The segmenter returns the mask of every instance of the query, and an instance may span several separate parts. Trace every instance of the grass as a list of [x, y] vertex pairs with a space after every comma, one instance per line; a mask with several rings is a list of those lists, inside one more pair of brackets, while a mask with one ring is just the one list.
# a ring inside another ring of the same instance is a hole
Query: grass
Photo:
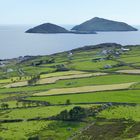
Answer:
[[[76, 74], [72, 75], [73, 74], [69, 75], [61, 76], [53, 77], [43, 78], [38, 81], [37, 84], [49, 84], [54, 83], [59, 80], [72, 79], [80, 78], [84, 78], [93, 76], [106, 75], [105, 73], [92, 73], [94, 74], [90, 73], [84, 73], [80, 74]], [[27, 81], [21, 81], [23, 82], [18, 82], [9, 84], [3, 87], [9, 88], [12, 87], [16, 87], [27, 86], [28, 85]]]
[[[132, 103], [140, 104], [140, 72], [130, 65], [117, 66], [119, 60], [128, 64], [130, 63], [138, 67], [140, 63], [139, 47], [134, 47], [129, 51], [125, 52], [117, 58], [113, 60], [102, 60], [97, 62], [93, 62], [92, 59], [97, 58], [105, 58], [106, 56], [101, 53], [104, 50], [110, 50], [115, 47], [110, 48], [100, 48], [94, 49], [73, 51], [73, 54], [71, 58], [68, 57], [68, 52], [65, 52], [48, 56], [39, 56], [22, 63], [17, 63], [16, 60], [11, 60], [9, 64], [5, 67], [0, 69], [0, 99], [7, 99], [5, 102], [9, 104], [10, 109], [6, 110], [0, 110], [0, 119], [24, 119], [24, 122], [14, 123], [0, 123], [0, 137], [9, 140], [26, 140], [32, 136], [39, 135], [40, 139], [45, 140], [49, 139], [52, 140], [66, 140], [76, 132], [84, 126], [88, 125], [87, 122], [81, 123], [76, 122], [42, 121], [27, 122], [27, 119], [39, 117], [42, 118], [46, 118], [57, 114], [66, 109], [68, 110], [72, 108], [77, 104], [83, 107], [96, 106], [90, 103], [97, 103], [97, 105], [102, 102]], [[103, 139], [108, 140], [127, 139], [131, 139], [139, 138], [140, 123], [140, 105], [134, 106], [116, 106], [103, 111], [96, 117], [87, 118], [86, 122], [95, 120], [98, 122], [83, 131], [76, 137], [79, 140], [83, 140], [94, 139], [99, 140]], [[22, 96], [28, 96], [25, 99], [29, 100], [46, 101], [57, 106], [43, 106], [22, 108], [22, 103], [20, 103], [19, 108], [13, 109], [16, 105], [17, 96], [21, 99]], [[41, 74], [41, 80], [34, 86], [27, 86], [27, 81], [31, 75], [35, 75], [37, 74]], [[71, 71], [56, 72], [56, 66], [61, 64], [64, 64]], [[56, 62], [48, 64], [45, 61], [53, 57]], [[67, 106], [60, 106], [57, 104], [65, 104], [69, 98], [71, 105]], [[129, 121], [121, 122], [122, 118], [134, 120], [133, 124]], [[16, 87], [10, 88], [3, 88], [3, 86], [11, 84]], [[11, 68], [15, 71], [9, 73], [5, 73], [5, 70]], [[32, 66], [32, 63], [37, 63], [41, 61], [42, 65], [36, 66]], [[110, 65], [113, 67], [106, 70], [105, 65]], [[114, 71], [123, 73], [121, 74], [110, 74]], [[20, 75], [19, 68], [23, 71], [23, 75]], [[102, 122], [97, 119], [99, 118], [104, 118]], [[53, 95], [54, 96], [39, 96], [41, 95]], [[87, 105], [81, 105], [81, 103], [87, 103]], [[117, 119], [113, 123], [111, 119]], [[38, 96], [33, 96], [35, 92]], [[108, 74], [102, 73], [108, 71]], [[18, 86], [25, 86], [23, 87], [17, 87]]]
[[67, 139], [78, 131], [78, 130], [86, 125], [86, 123], [82, 122], [78, 123], [80, 122], [62, 122], [58, 121], [60, 122], [52, 122], [47, 129], [39, 133], [40, 139], [42, 140], [46, 140], [47, 138], [55, 140], [65, 140]]
[[123, 122], [118, 120], [117, 122], [112, 122], [108, 121], [102, 122], [97, 122], [91, 125], [86, 129], [84, 130], [75, 137], [74, 136], [73, 140], [139, 140], [140, 136], [139, 137], [140, 123], [135, 123]]
[[[21, 109], [9, 110], [1, 112], [0, 113], [1, 118], [0, 116], [1, 121], [3, 119], [25, 119], [25, 121], [24, 122], [14, 123], [5, 123], [0, 125], [0, 137], [10, 140], [11, 138], [15, 140], [23, 139], [27, 140], [28, 138], [29, 137], [38, 135], [40, 138], [45, 140], [49, 138], [57, 139], [60, 140], [64, 140], [71, 136], [77, 130], [85, 125], [85, 123], [73, 122], [45, 121], [40, 121], [26, 122], [26, 119], [40, 117], [47, 117], [55, 115], [59, 113], [61, 113], [59, 112], [66, 109], [68, 110], [74, 107], [75, 106], [72, 105], [68, 106], [63, 106], [45, 107], [31, 108]], [[90, 107], [94, 105], [92, 105], [80, 105], [83, 107]]]
[[74, 87], [87, 86], [94, 85], [98, 85], [115, 84], [131, 82], [140, 82], [140, 75], [134, 75], [118, 74], [109, 74], [111, 75], [98, 76], [94, 77], [96, 76], [85, 78], [70, 79], [64, 80], [60, 80], [58, 81], [54, 84], [42, 85], [30, 86], [24, 87], [10, 88], [10, 91], [9, 88], [6, 88], [0, 89], [0, 93], [16, 93], [20, 92], [18, 93], [25, 92], [36, 92], [43, 91], [55, 88], [62, 88], [66, 87], [67, 88]]
[[[31, 118], [36, 118], [38, 117], [43, 118], [47, 118], [51, 116], [57, 115], [58, 114], [62, 111], [64, 110], [68, 110], [72, 109], [75, 105], [72, 105], [68, 106], [56, 106], [44, 107], [40, 107], [26, 108], [22, 108], [11, 110], [6, 111], [2, 111], [1, 114], [0, 119], [26, 119], [24, 120]], [[80, 106], [87, 107], [94, 106], [92, 105], [82, 105]]]
[[69, 137], [79, 129], [86, 125], [83, 121], [83, 123], [75, 122], [66, 122], [48, 121], [34, 121], [32, 122], [27, 122], [11, 123], [1, 124], [0, 127], [0, 137], [9, 140], [26, 140], [30, 137], [37, 136], [37, 134], [40, 138], [42, 140], [50, 139], [65, 140]]
[[140, 55], [136, 55], [132, 56], [126, 57], [119, 59], [122, 61], [128, 63], [135, 63], [140, 62]]
[[10, 94], [0, 94], [0, 100], [6, 98], [10, 96]]
[[135, 89], [140, 89], [140, 82], [136, 84], [131, 87]]
[[47, 127], [51, 122], [49, 121], [35, 121], [33, 122], [27, 122], [13, 123], [9, 123], [1, 124], [0, 127], [0, 137], [1, 137], [8, 140], [27, 140], [29, 136], [36, 135], [42, 130], [46, 129]]
[[121, 91], [110, 91], [89, 93], [81, 94], [73, 94], [57, 96], [51, 96], [35, 97], [30, 97], [26, 99], [30, 100], [47, 101], [48, 101], [53, 104], [64, 104], [68, 98], [71, 102], [72, 103], [83, 103], [100, 102], [109, 102], [132, 103], [139, 103], [140, 105], [140, 90], [123, 90]]
[[96, 85], [103, 85], [114, 84], [118, 84], [132, 82], [140, 82], [140, 75], [133, 75], [117, 74], [109, 74], [111, 75], [95, 76], [84, 78], [78, 78], [74, 79], [60, 80], [58, 81], [54, 84], [46, 85], [51, 88], [48, 88], [48, 89], [52, 88], [63, 87], [76, 87], [81, 86]]
[[92, 62], [91, 60], [89, 61], [75, 62], [70, 65], [70, 68], [77, 70], [83, 70], [87, 71], [90, 70], [92, 71], [97, 70], [95, 71], [99, 70], [103, 70], [104, 68], [104, 66], [109, 65], [116, 65], [117, 63], [117, 62], [110, 60], [98, 62]]
[[0, 84], [10, 83], [11, 81], [11, 79], [1, 79], [0, 82]]
[[134, 84], [135, 84], [134, 82], [132, 83], [128, 83], [118, 84], [106, 85], [90, 86], [77, 87], [73, 88], [66, 88], [52, 89], [46, 92], [41, 92], [33, 94], [35, 96], [40, 96], [51, 95], [55, 95], [68, 94], [72, 94], [81, 93], [90, 92], [103, 91], [116, 90], [127, 89]]
[[27, 66], [29, 67], [24, 67], [23, 70], [27, 75], [34, 75], [44, 73], [49, 73], [54, 72], [57, 70], [55, 68], [45, 67], [39, 67]]
[[75, 75], [61, 76], [48, 78], [40, 79], [37, 84], [45, 84], [54, 83], [59, 80], [71, 79], [80, 78], [90, 77], [94, 74], [89, 74], [91, 73], [87, 74], [81, 74]]
[[71, 71], [57, 72], [52, 73], [44, 74], [41, 75], [41, 78], [45, 78], [54, 77], [61, 76], [74, 75], [83, 74], [87, 72], [77, 71], [72, 71], [71, 69]]
[[98, 116], [99, 117], [109, 119], [123, 119], [136, 121], [140, 122], [140, 105], [136, 105], [138, 106], [118, 106], [110, 108], [101, 112]]
[[41, 107], [33, 108], [29, 108], [21, 109], [23, 108], [17, 109], [12, 110], [5, 114], [1, 116], [0, 117], [2, 119], [26, 119], [40, 117], [45, 117], [45, 118], [55, 115], [59, 113], [63, 110], [68, 109], [68, 110], [72, 108], [74, 106], [58, 106], [54, 107]]

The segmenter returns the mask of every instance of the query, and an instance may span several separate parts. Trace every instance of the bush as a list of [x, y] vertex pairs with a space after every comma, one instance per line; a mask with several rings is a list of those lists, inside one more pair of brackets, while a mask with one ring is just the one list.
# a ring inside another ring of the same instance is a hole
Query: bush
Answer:
[[33, 137], [28, 138], [28, 140], [39, 140], [39, 137], [37, 136]]
[[70, 103], [72, 102], [68, 99], [67, 99], [65, 104], [68, 105], [72, 104]]
[[82, 108], [78, 106], [76, 107], [75, 107], [68, 112], [69, 111], [65, 110], [61, 112], [60, 113], [60, 114], [56, 116], [56, 119], [62, 120], [65, 121], [63, 120], [67, 121], [65, 120], [70, 121], [76, 121], [81, 120], [81, 119], [86, 117], [86, 109]]

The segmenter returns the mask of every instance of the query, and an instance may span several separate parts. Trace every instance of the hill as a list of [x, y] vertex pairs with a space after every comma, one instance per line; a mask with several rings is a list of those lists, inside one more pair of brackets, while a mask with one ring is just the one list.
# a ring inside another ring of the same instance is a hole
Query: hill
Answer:
[[26, 33], [45, 33], [43, 34], [52, 33], [68, 33], [68, 31], [64, 28], [60, 26], [54, 24], [48, 23], [44, 23], [46, 24], [42, 24], [38, 26], [37, 26], [26, 31]]
[[72, 28], [72, 30], [77, 31], [91, 31], [89, 32], [94, 31], [137, 31], [137, 29], [123, 22], [119, 22], [105, 19], [96, 17], [94, 18], [89, 20], [83, 23]]

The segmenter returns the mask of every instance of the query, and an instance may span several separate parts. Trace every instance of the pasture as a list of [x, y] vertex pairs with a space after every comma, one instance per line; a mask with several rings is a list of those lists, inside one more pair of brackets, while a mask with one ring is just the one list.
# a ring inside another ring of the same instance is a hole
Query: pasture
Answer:
[[77, 94], [72, 94], [56, 96], [38, 96], [40, 97], [35, 96], [27, 98], [29, 100], [46, 101], [48, 101], [53, 104], [65, 104], [66, 100], [70, 100], [72, 104], [83, 103], [92, 103], [105, 102], [109, 102], [126, 103], [136, 103], [140, 104], [140, 91], [138, 90], [120, 90], [118, 91], [106, 91], [96, 92]]
[[[98, 140], [134, 140], [140, 138], [140, 112], [139, 114], [140, 106], [140, 72], [139, 68], [140, 60], [139, 54], [140, 48], [139, 46], [117, 46], [105, 44], [97, 46], [89, 46], [79, 49], [71, 50], [72, 55], [69, 55], [69, 52], [65, 52], [44, 56], [37, 56], [22, 62], [15, 59], [10, 60], [5, 67], [1, 67], [0, 72], [0, 139], [9, 140], [28, 140], [32, 139], [47, 140], [88, 140], [88, 138]], [[30, 80], [34, 80], [36, 77], [40, 77], [33, 84], [29, 84]], [[127, 51], [123, 51], [122, 47], [128, 48]], [[78, 121], [76, 119], [78, 115]]]

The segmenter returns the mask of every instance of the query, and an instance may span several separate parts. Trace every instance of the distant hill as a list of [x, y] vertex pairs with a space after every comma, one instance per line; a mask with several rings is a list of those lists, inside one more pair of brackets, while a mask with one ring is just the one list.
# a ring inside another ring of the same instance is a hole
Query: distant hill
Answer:
[[46, 24], [42, 24], [38, 26], [37, 26], [26, 31], [26, 33], [45, 33], [43, 34], [52, 33], [68, 33], [69, 31], [62, 27], [54, 24], [48, 23], [44, 23]]
[[123, 22], [121, 22], [113, 21], [101, 18], [96, 17], [83, 23], [72, 28], [73, 31], [78, 31], [81, 32], [79, 31], [83, 32], [81, 31], [85, 32], [84, 31], [88, 32], [97, 31], [137, 31], [137, 29]]

